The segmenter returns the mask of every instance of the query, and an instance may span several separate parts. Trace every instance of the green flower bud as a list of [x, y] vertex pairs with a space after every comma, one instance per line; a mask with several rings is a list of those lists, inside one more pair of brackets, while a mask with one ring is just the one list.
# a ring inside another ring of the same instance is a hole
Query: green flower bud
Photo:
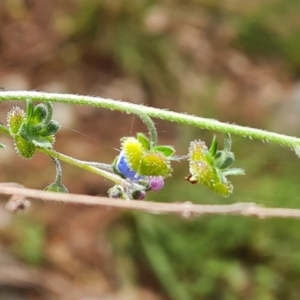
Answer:
[[13, 136], [19, 133], [20, 128], [26, 118], [26, 116], [25, 111], [18, 107], [14, 107], [8, 112], [7, 117], [7, 123], [10, 134]]
[[27, 141], [24, 139], [19, 135], [15, 135], [14, 138], [14, 140], [15, 148], [17, 152], [22, 158], [29, 159], [35, 154], [36, 149], [35, 145], [31, 142]]
[[135, 171], [138, 171], [140, 163], [141, 158], [143, 153], [143, 147], [142, 145], [136, 138], [132, 137], [128, 137], [123, 141], [122, 146], [122, 151], [124, 151], [124, 154], [127, 162], [131, 169]]
[[166, 177], [171, 176], [172, 170], [170, 163], [167, 158], [162, 153], [158, 152], [153, 152], [149, 151], [144, 154], [140, 162], [138, 173], [139, 174], [143, 176], [159, 176]]
[[68, 193], [68, 189], [61, 183], [58, 183], [54, 182], [49, 185], [44, 189], [45, 191], [54, 192], [64, 193]]

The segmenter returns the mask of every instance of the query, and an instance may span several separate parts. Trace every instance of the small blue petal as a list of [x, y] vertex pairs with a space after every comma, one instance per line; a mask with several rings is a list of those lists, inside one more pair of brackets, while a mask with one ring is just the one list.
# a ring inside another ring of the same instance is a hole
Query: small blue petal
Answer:
[[128, 165], [125, 157], [123, 152], [121, 152], [116, 163], [116, 167], [117, 169], [124, 177], [129, 179], [133, 181], [135, 181], [145, 178], [142, 176], [137, 176], [135, 171], [132, 170]]

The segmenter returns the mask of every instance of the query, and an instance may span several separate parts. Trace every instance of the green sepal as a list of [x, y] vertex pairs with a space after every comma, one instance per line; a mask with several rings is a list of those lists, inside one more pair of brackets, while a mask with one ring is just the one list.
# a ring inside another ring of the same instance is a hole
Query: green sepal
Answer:
[[40, 130], [39, 134], [43, 136], [50, 136], [55, 134], [60, 129], [60, 125], [57, 121], [53, 120], [51, 120], [48, 125], [44, 128]]
[[33, 115], [33, 109], [34, 111], [33, 102], [29, 99], [27, 100], [26, 101], [26, 118], [27, 122], [31, 122], [30, 121]]
[[215, 166], [221, 169], [225, 169], [229, 167], [234, 161], [235, 157], [233, 153], [231, 152], [227, 153], [224, 151], [218, 151], [218, 153], [217, 157], [215, 161]]
[[65, 193], [68, 193], [68, 188], [67, 190], [66, 186], [61, 183], [57, 183], [55, 182], [50, 184], [43, 190], [51, 192]]
[[52, 143], [53, 142], [49, 141], [48, 137], [34, 137], [32, 140], [32, 142], [36, 147], [43, 148], [51, 149], [52, 147]]
[[226, 176], [234, 176], [245, 175], [245, 170], [241, 168], [229, 168], [228, 170], [222, 171], [223, 175]]
[[15, 148], [17, 152], [22, 158], [29, 159], [35, 154], [36, 149], [35, 145], [31, 142], [24, 139], [19, 135], [15, 135], [14, 140]]
[[233, 153], [231, 152], [227, 154], [227, 156], [221, 164], [220, 164], [219, 168], [222, 169], [226, 169], [230, 166], [231, 166], [234, 161], [235, 158]]
[[232, 146], [232, 142], [231, 137], [229, 133], [225, 133], [224, 136], [224, 151], [226, 152], [230, 152]]
[[156, 146], [152, 148], [153, 151], [157, 151], [163, 154], [167, 157], [172, 156], [175, 152], [175, 151], [174, 147], [170, 146]]
[[35, 107], [33, 111], [33, 115], [30, 121], [31, 124], [35, 124], [36, 125], [44, 121], [46, 118], [48, 114], [48, 111], [46, 105], [42, 103], [41, 103], [36, 106]]
[[217, 143], [217, 139], [215, 135], [214, 135], [209, 151], [209, 152], [212, 157], [216, 157], [215, 156], [217, 152], [217, 148], [218, 144]]
[[149, 152], [145, 153], [142, 158], [140, 162], [140, 165], [138, 170], [138, 174], [144, 176], [159, 176], [166, 177], [171, 176], [172, 170], [172, 169], [168, 160], [162, 153], [149, 151]]
[[141, 143], [143, 148], [146, 150], [150, 150], [150, 142], [148, 138], [142, 133], [137, 133], [137, 140]]

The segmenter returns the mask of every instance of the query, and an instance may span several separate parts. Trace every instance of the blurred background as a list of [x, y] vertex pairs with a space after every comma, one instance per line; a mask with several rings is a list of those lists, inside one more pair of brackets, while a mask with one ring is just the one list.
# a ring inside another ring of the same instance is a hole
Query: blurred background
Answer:
[[[296, 0], [223, 0], [131, 0], [0, 0], [0, 87], [6, 90], [29, 90], [94, 95], [183, 112], [292, 135], [300, 135], [300, 2]], [[243, 300], [300, 299], [300, 251], [299, 220], [261, 219], [213, 216], [194, 219], [110, 210], [104, 208], [34, 202], [28, 212], [11, 216], [5, 209], [6, 198], [1, 196], [0, 209], [0, 299], [11, 300], [67, 299], [86, 300], [136, 300], [193, 300]], [[166, 181], [165, 188], [156, 194], [148, 194], [146, 199], [165, 202], [184, 201], [207, 204], [219, 203], [254, 202], [264, 206], [300, 208], [300, 201], [298, 181], [300, 161], [290, 149], [233, 136], [233, 150], [237, 157], [235, 166], [246, 168], [246, 175], [231, 179], [235, 186], [234, 194], [226, 200], [198, 185], [191, 185], [183, 179], [188, 173], [187, 162], [174, 164], [174, 176]], [[121, 137], [135, 135], [137, 131], [146, 132], [138, 117], [90, 107], [79, 107], [55, 104], [55, 118], [63, 125], [57, 136], [55, 149], [80, 159], [111, 163], [118, 152]], [[30, 162], [19, 158], [10, 139], [1, 135], [0, 141], [8, 146], [8, 152], [0, 151], [1, 182], [17, 182], [29, 188], [42, 189], [54, 180], [55, 172], [51, 159], [38, 153]], [[201, 139], [209, 143], [214, 133], [156, 120], [160, 143], [174, 145], [179, 155], [186, 154], [190, 139]], [[94, 195], [105, 195], [112, 184], [90, 173], [63, 164], [63, 181], [70, 192]], [[0, 122], [6, 123], [6, 113], [15, 103], [1, 103]]]

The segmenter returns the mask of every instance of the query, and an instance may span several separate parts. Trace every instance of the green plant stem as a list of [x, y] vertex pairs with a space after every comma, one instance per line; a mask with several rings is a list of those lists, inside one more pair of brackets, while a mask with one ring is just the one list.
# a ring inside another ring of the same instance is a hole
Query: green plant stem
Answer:
[[59, 160], [56, 158], [51, 156], [51, 158], [54, 162], [56, 171], [55, 183], [57, 184], [61, 184], [62, 182], [62, 170]]
[[140, 105], [98, 97], [84, 96], [68, 94], [61, 94], [40, 92], [28, 91], [0, 91], [0, 101], [25, 101], [29, 99], [36, 102], [55, 102], [79, 105], [86, 105], [129, 113], [135, 114], [144, 113], [151, 117], [157, 118], [172, 122], [193, 126], [204, 129], [225, 133], [229, 133], [245, 137], [252, 139], [256, 139], [289, 147], [293, 149], [297, 148], [299, 149], [300, 142], [299, 138], [289, 136], [258, 129], [220, 122], [220, 121], [184, 114]]
[[138, 114], [141, 119], [148, 129], [149, 133], [150, 141], [150, 146], [152, 147], [156, 146], [157, 142], [157, 133], [156, 128], [153, 121], [146, 113], [140, 112]]
[[[37, 148], [38, 151], [48, 155], [61, 161], [63, 161], [69, 164], [91, 172], [106, 178], [126, 188], [133, 186], [138, 189], [143, 189], [140, 185], [126, 181], [119, 176], [112, 173], [108, 171], [99, 169], [100, 166], [110, 166], [106, 164], [96, 163], [97, 167], [90, 165], [89, 166], [89, 162], [81, 161], [63, 154], [51, 149], [41, 148]], [[1, 132], [7, 135], [10, 135], [8, 128], [2, 124], [0, 124], [0, 132]]]
[[[88, 165], [81, 161], [68, 156], [51, 149], [42, 148], [38, 148], [38, 151], [51, 156], [52, 157], [56, 158], [69, 164], [91, 172], [106, 178], [121, 186], [126, 187], [132, 186], [132, 183], [129, 182], [123, 179], [119, 176], [104, 170]], [[136, 184], [137, 188], [141, 188], [140, 186]]]
[[113, 168], [111, 164], [99, 163], [100, 162], [86, 161], [79, 161], [85, 164], [86, 165], [93, 166], [93, 167], [101, 169], [106, 171], [113, 172]]

